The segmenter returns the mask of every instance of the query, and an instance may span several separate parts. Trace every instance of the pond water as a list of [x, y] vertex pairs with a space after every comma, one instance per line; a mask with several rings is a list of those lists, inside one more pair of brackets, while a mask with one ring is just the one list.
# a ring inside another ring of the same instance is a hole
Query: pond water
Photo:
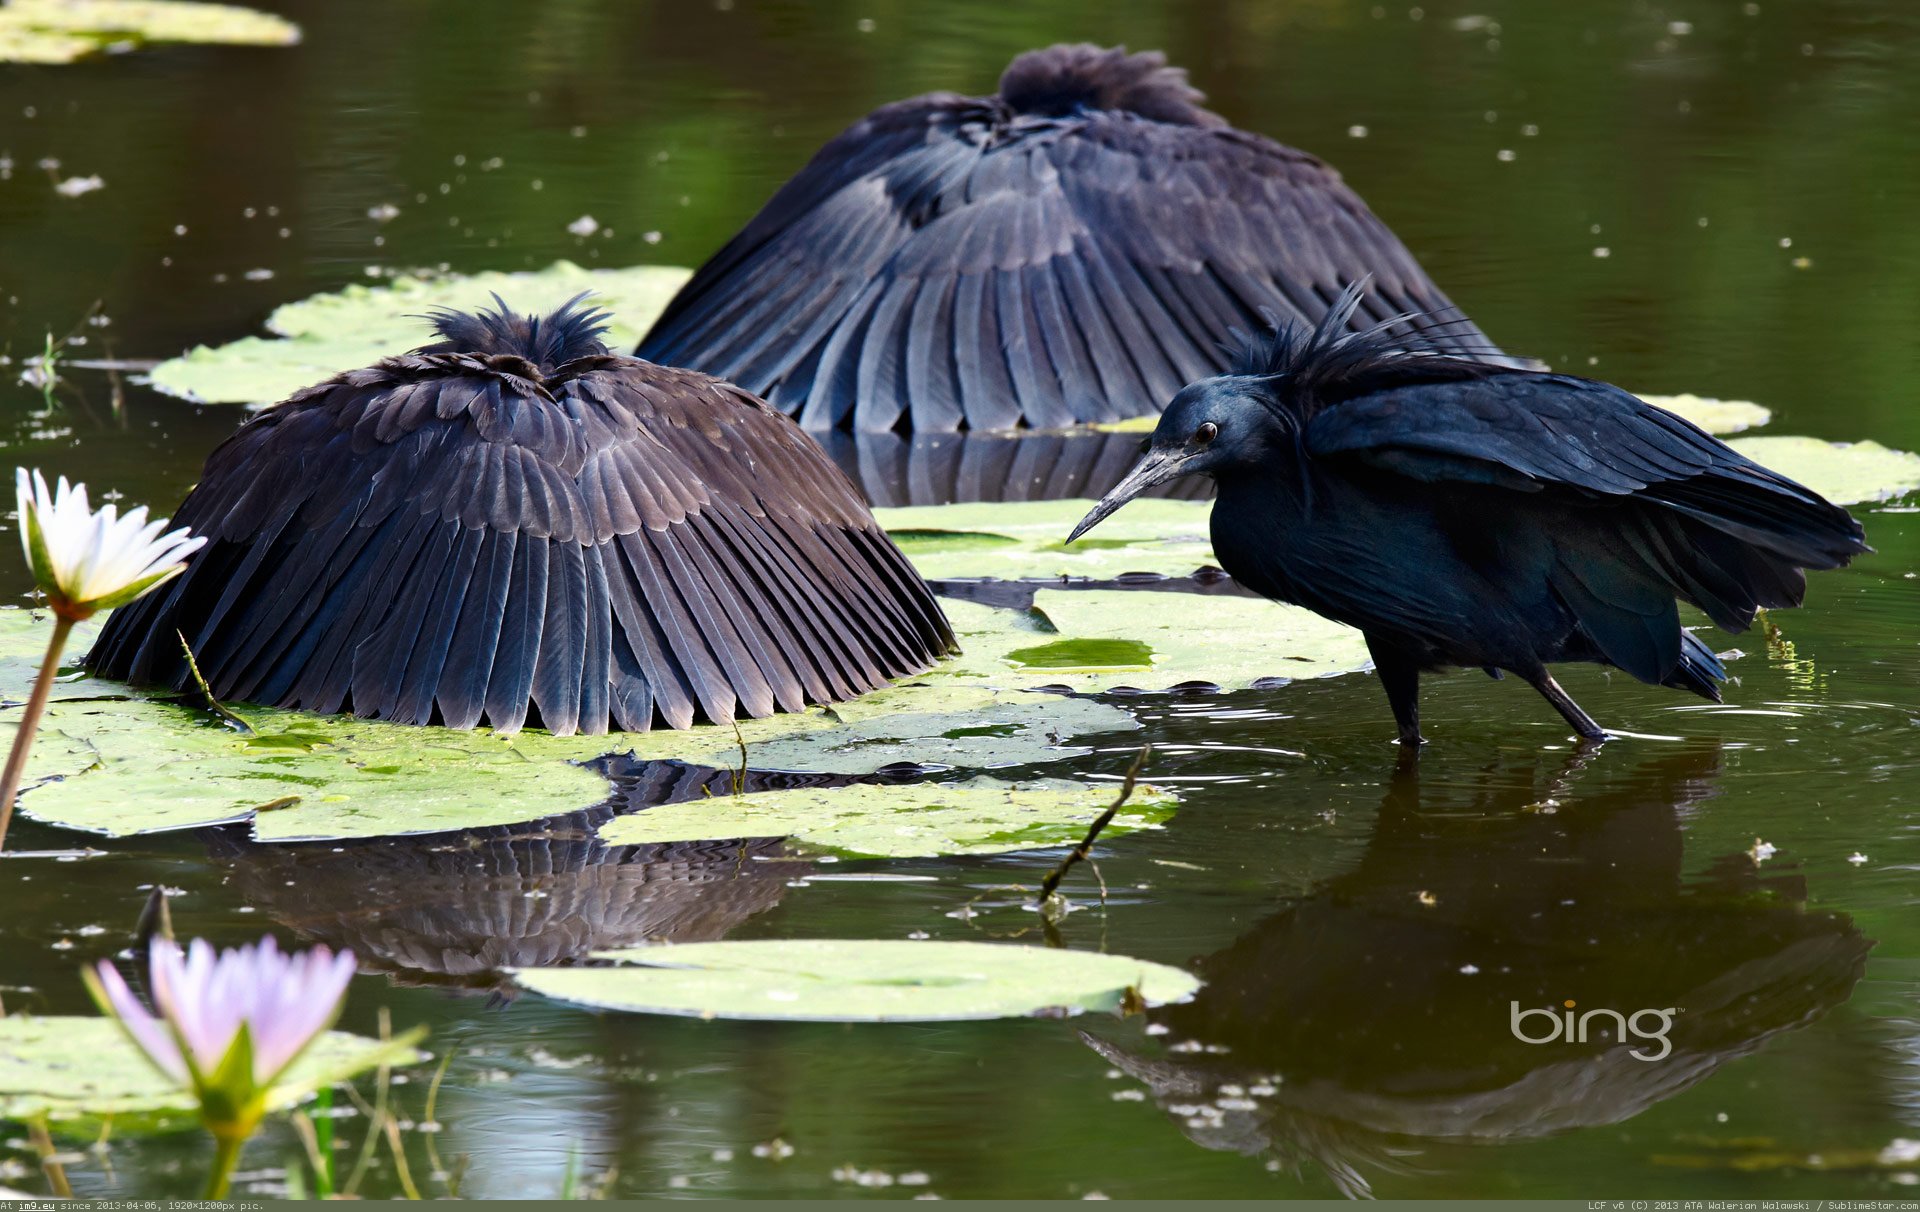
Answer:
[[[594, 1187], [622, 1195], [1264, 1196], [1862, 1197], [1914, 1184], [1920, 1137], [1920, 757], [1920, 520], [1896, 504], [1859, 509], [1878, 554], [1815, 580], [1809, 606], [1743, 638], [1724, 707], [1570, 668], [1568, 690], [1625, 738], [1583, 755], [1530, 691], [1467, 673], [1428, 683], [1429, 751], [1400, 771], [1379, 689], [1360, 675], [1231, 694], [1124, 698], [1157, 748], [1150, 773], [1186, 796], [1168, 827], [1106, 842], [1067, 883], [1078, 910], [1049, 931], [1021, 904], [1058, 852], [946, 861], [749, 863], [738, 843], [612, 847], [593, 839], [594, 813], [476, 836], [258, 847], [235, 829], [103, 841], [17, 821], [15, 848], [94, 847], [95, 858], [0, 860], [0, 995], [9, 1011], [88, 1013], [76, 967], [122, 948], [152, 884], [171, 886], [178, 928], [227, 942], [259, 934], [350, 945], [364, 958], [345, 1026], [427, 1024], [448, 1066], [432, 1132], [405, 1132], [411, 1173], [429, 1193], [532, 1197]], [[1231, 120], [1331, 158], [1462, 306], [1505, 347], [1640, 389], [1762, 401], [1778, 431], [1920, 448], [1920, 173], [1920, 11], [1905, 1], [1367, 3], [633, 3], [286, 3], [307, 36], [295, 50], [158, 49], [67, 68], [0, 67], [1, 427], [7, 457], [167, 508], [241, 412], [162, 398], [125, 376], [74, 368], [51, 397], [15, 381], [22, 358], [69, 334], [68, 357], [150, 359], [256, 332], [271, 307], [390, 268], [698, 263], [828, 136], [877, 103], [935, 87], [986, 92], [1012, 53], [1063, 38], [1166, 48]], [[600, 1015], [504, 990], [489, 963], [550, 960], [642, 938], [908, 937], [1052, 942], [1183, 965], [1209, 981], [1197, 1001], [1140, 1017], [884, 1026], [782, 1025]], [[1592, 1009], [1683, 1008], [1656, 1062], [1590, 1044], [1518, 1042], [1509, 1012], [1566, 998]], [[194, 1194], [206, 1147], [192, 1135], [116, 1141], [68, 1167], [82, 1195]], [[900, 503], [1010, 494], [1003, 475], [905, 447], [854, 459], [876, 499]], [[1075, 445], [1015, 496], [1103, 490], [1126, 456]], [[236, 1191], [279, 1192], [300, 1148], [283, 1123], [250, 1148]], [[700, 771], [635, 770], [622, 808], [698, 794]], [[1130, 733], [1044, 772], [1116, 777], [1141, 739]], [[0, 1184], [43, 1190], [23, 1141], [0, 1138]], [[394, 1091], [405, 1120], [422, 1119], [428, 1067]], [[93, 174], [105, 188], [67, 198], [52, 179]], [[400, 1190], [384, 1155], [363, 1189]]]

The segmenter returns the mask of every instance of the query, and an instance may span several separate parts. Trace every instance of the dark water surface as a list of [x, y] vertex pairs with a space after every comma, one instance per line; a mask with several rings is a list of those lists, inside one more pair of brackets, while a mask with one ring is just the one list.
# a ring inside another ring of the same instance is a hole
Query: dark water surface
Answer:
[[[627, 1195], [1280, 1196], [1372, 1191], [1387, 1196], [1827, 1197], [1909, 1194], [1920, 1131], [1920, 810], [1916, 810], [1920, 522], [1885, 506], [1861, 511], [1879, 554], [1825, 577], [1777, 636], [1745, 635], [1725, 707], [1575, 669], [1564, 680], [1597, 718], [1638, 735], [1579, 758], [1529, 691], [1467, 674], [1429, 684], [1430, 747], [1415, 774], [1397, 775], [1385, 704], [1363, 676], [1218, 697], [1128, 699], [1159, 748], [1152, 774], [1187, 793], [1167, 830], [1119, 839], [1098, 854], [1107, 905], [1083, 867], [1059, 941], [1191, 966], [1210, 982], [1196, 1003], [1133, 1019], [869, 1027], [768, 1025], [593, 1015], [528, 996], [503, 1001], [490, 969], [648, 937], [1043, 937], [1006, 884], [1036, 884], [1057, 855], [897, 863], [741, 864], [738, 845], [609, 848], [593, 840], [594, 814], [462, 839], [260, 848], [230, 830], [99, 843], [103, 858], [0, 860], [0, 995], [9, 1011], [85, 1012], [76, 965], [120, 949], [152, 883], [182, 889], [172, 912], [182, 930], [234, 942], [260, 932], [349, 944], [366, 959], [346, 1025], [371, 1031], [381, 1006], [453, 1055], [433, 1133], [407, 1133], [413, 1174], [437, 1193], [429, 1144], [467, 1196], [557, 1195], [571, 1172]], [[69, 356], [152, 358], [253, 333], [272, 306], [388, 268], [697, 263], [821, 142], [875, 103], [934, 87], [985, 91], [1015, 51], [1061, 38], [1166, 47], [1229, 118], [1330, 157], [1469, 313], [1504, 346], [1641, 389], [1757, 399], [1776, 410], [1774, 430], [1920, 447], [1920, 10], [1903, 0], [1357, 4], [1353, 2], [907, 4], [382, 3], [287, 3], [308, 37], [293, 51], [166, 49], [68, 68], [0, 67], [0, 287], [0, 429], [12, 458], [167, 507], [240, 413], [192, 406], [79, 369], [51, 402], [13, 378], [50, 334], [84, 337]], [[1585, 1007], [1685, 1007], [1658, 1062], [1595, 1045], [1516, 1041], [1509, 1010], [1571, 997]], [[118, 1142], [70, 1168], [84, 1194], [192, 1194], [205, 1159], [199, 1139]], [[898, 502], [997, 493], [991, 450], [964, 467], [928, 450], [871, 453], [873, 495]], [[1112, 474], [1093, 451], [1032, 475], [1041, 492], [1086, 493]], [[278, 1127], [248, 1152], [249, 1183], [271, 1192], [299, 1147]], [[636, 770], [629, 802], [698, 794], [700, 771]], [[1114, 736], [1099, 755], [1046, 773], [1117, 774], [1137, 741]], [[44, 158], [107, 186], [79, 199], [56, 194]], [[41, 849], [85, 840], [21, 821], [11, 843]], [[425, 1073], [397, 1090], [404, 1116], [420, 1118]], [[583, 241], [565, 228], [585, 213], [612, 231]], [[858, 872], [930, 877], [912, 882], [821, 879]], [[398, 1190], [384, 1160], [366, 1189]]]

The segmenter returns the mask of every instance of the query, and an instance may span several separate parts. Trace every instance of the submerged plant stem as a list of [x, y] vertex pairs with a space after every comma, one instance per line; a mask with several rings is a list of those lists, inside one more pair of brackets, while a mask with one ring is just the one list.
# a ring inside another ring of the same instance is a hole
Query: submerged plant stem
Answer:
[[49, 698], [53, 682], [58, 672], [60, 659], [75, 621], [57, 613], [48, 649], [28, 702], [19, 720], [16, 734], [0, 785], [0, 851], [4, 851], [7, 832], [24, 772], [27, 757]]
[[[377, 1069], [374, 1101], [370, 1106], [350, 1084], [344, 1087], [367, 1119], [367, 1131], [354, 1167], [341, 1191], [344, 1198], [356, 1198], [359, 1184], [365, 1175], [384, 1133], [385, 1122], [390, 1118], [389, 1103], [391, 1080], [391, 1067], [383, 1062]], [[390, 1013], [383, 1006], [378, 1015], [380, 1041], [384, 1044], [392, 1039]]]
[[[1055, 892], [1062, 880], [1074, 865], [1087, 859], [1094, 843], [1099, 835], [1131, 797], [1139, 775], [1152, 751], [1152, 746], [1148, 744], [1142, 746], [1126, 773], [1119, 793], [1114, 801], [1093, 822], [1084, 838], [1046, 878], [1034, 903], [1044, 906]], [[1104, 895], [1104, 879], [1101, 883]]]
[[450, 1197], [459, 1198], [458, 1177], [448, 1170], [442, 1163], [435, 1144], [435, 1135], [440, 1127], [436, 1118], [438, 1097], [445, 1076], [453, 1058], [453, 1049], [446, 1048], [429, 1086], [421, 1121], [419, 1126], [424, 1135], [425, 1150], [434, 1175], [443, 1174], [449, 1176], [444, 1180]]
[[210, 1200], [226, 1200], [232, 1176], [235, 1170], [245, 1138], [219, 1132], [215, 1136], [216, 1148], [214, 1162], [209, 1174], [206, 1192], [203, 1198]]
[[395, 1166], [396, 1175], [407, 1199], [411, 1201], [419, 1201], [421, 1196], [411, 1176], [399, 1130], [398, 1122], [389, 1113], [384, 1122], [384, 1134], [389, 1145]]
[[313, 1119], [305, 1111], [295, 1111], [290, 1118], [290, 1122], [303, 1147], [313, 1174], [314, 1194], [317, 1198], [325, 1199], [331, 1197], [330, 1159], [323, 1154]]
[[225, 721], [235, 726], [241, 731], [250, 735], [256, 732], [249, 722], [229, 709], [216, 698], [199, 667], [194, 652], [182, 633], [177, 629], [175, 633], [180, 642], [191, 677], [210, 711]]
[[41, 1114], [29, 1121], [29, 1137], [53, 1192], [60, 1199], [71, 1199], [73, 1195], [63, 1165], [56, 1159], [57, 1153], [53, 1143], [47, 1117]]

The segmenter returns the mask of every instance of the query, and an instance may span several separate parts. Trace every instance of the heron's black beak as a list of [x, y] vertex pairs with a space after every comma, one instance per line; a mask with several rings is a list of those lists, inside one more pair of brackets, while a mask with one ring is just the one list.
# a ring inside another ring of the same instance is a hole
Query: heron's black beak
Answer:
[[1185, 463], [1193, 456], [1191, 451], [1171, 448], [1149, 451], [1119, 483], [1076, 525], [1065, 542], [1071, 543], [1144, 491], [1182, 475]]

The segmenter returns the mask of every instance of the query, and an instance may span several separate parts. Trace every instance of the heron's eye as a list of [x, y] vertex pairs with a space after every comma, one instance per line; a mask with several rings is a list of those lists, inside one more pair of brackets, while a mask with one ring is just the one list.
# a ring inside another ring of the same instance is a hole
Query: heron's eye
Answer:
[[1218, 433], [1218, 426], [1212, 422], [1204, 422], [1194, 431], [1193, 440], [1196, 444], [1203, 445], [1207, 444], [1214, 440]]
[[1150, 452], [1151, 446], [1151, 438], [1142, 438], [1139, 444], [1139, 453], [1144, 456]]

